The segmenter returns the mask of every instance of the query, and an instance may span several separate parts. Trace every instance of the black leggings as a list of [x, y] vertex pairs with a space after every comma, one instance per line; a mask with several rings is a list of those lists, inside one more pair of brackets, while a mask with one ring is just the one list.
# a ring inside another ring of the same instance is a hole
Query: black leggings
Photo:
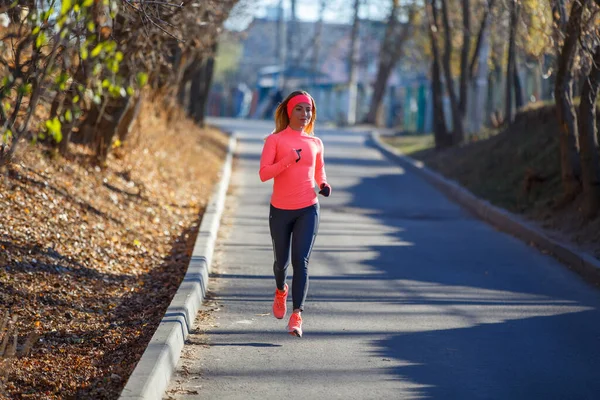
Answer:
[[274, 262], [273, 269], [277, 287], [280, 291], [284, 289], [290, 257], [290, 244], [293, 269], [292, 292], [294, 310], [298, 309], [303, 310], [305, 300], [309, 285], [308, 278], [308, 265], [311, 252], [318, 230], [319, 220], [319, 203], [304, 208], [295, 210], [283, 210], [270, 205], [269, 225], [273, 244], [274, 256]]

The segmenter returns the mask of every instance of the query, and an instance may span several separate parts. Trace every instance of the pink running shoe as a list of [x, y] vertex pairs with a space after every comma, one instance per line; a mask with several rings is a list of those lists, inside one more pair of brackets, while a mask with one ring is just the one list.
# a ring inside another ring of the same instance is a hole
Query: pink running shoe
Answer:
[[284, 291], [281, 291], [276, 288], [274, 300], [272, 309], [273, 311], [273, 315], [278, 319], [283, 319], [286, 313], [287, 309], [286, 304], [288, 293], [288, 286], [289, 285], [285, 284]]
[[289, 334], [294, 335], [292, 336], [302, 337], [302, 318], [300, 314], [301, 313], [292, 313], [288, 325], [288, 330]]

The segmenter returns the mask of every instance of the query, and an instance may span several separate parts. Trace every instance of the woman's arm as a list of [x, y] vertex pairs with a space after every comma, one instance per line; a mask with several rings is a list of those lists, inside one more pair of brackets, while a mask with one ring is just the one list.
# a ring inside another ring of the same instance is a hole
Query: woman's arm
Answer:
[[299, 153], [295, 150], [291, 149], [287, 156], [283, 158], [278, 162], [276, 164], [275, 160], [277, 152], [277, 144], [275, 135], [270, 135], [266, 140], [262, 151], [260, 163], [259, 175], [262, 182], [264, 182], [277, 176], [299, 159]]
[[319, 188], [322, 188], [322, 184], [327, 184], [327, 179], [325, 171], [324, 154], [324, 147], [322, 141], [318, 138], [319, 148], [320, 148], [317, 154], [316, 160], [315, 171], [315, 180]]

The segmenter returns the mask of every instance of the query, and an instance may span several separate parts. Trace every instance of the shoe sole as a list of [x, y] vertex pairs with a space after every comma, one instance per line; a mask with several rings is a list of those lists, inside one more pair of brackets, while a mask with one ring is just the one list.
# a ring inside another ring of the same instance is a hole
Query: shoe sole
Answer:
[[290, 335], [301, 338], [302, 336], [302, 332], [301, 332], [297, 330], [295, 330], [288, 332]]

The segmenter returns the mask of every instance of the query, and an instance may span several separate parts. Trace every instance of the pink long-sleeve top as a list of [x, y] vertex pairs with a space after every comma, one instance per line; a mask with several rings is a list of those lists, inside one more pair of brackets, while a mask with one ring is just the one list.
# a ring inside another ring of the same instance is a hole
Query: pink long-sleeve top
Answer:
[[[262, 182], [274, 178], [273, 190], [270, 203], [276, 208], [292, 210], [307, 207], [318, 202], [317, 195], [315, 191], [315, 181], [319, 187], [326, 182], [323, 153], [324, 149], [322, 141], [318, 138], [303, 132], [293, 130], [289, 126], [284, 130], [278, 133], [269, 135], [265, 141], [261, 156], [259, 175]], [[302, 149], [300, 161], [296, 162], [298, 156], [295, 149]]]

